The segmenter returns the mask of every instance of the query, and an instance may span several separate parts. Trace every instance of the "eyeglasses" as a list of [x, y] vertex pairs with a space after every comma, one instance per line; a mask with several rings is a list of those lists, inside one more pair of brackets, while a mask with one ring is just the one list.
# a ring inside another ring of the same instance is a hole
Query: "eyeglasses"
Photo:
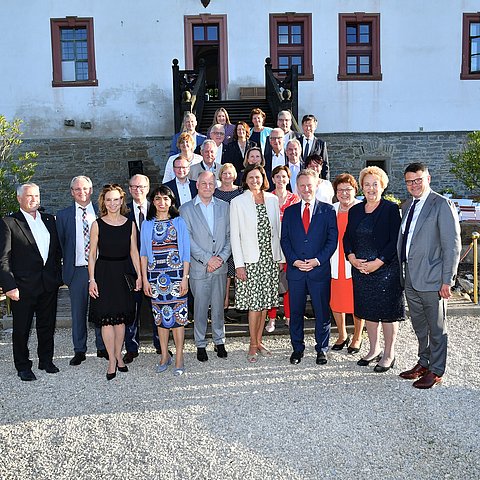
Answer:
[[348, 194], [354, 190], [353, 188], [347, 188], [345, 189], [337, 189], [337, 193], [344, 194]]
[[129, 187], [133, 190], [143, 190], [147, 188], [146, 186], [138, 185], [129, 185]]
[[186, 166], [175, 166], [172, 168], [180, 170], [182, 169], [186, 170], [190, 168], [188, 165]]
[[225, 134], [226, 133], [216, 131], [211, 133], [214, 135], [217, 135], [224, 136]]
[[405, 182], [407, 186], [418, 185], [422, 183], [424, 178], [423, 176], [410, 180], [405, 180]]
[[285, 137], [270, 137], [270, 140], [276, 141], [277, 140], [281, 140]]

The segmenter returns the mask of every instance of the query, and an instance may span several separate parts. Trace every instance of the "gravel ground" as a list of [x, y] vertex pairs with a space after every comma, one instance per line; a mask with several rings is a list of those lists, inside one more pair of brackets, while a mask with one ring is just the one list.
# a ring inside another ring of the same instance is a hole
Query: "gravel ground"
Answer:
[[[0, 479], [153, 479], [302, 479], [306, 478], [405, 479], [480, 479], [480, 453], [478, 434], [480, 427], [479, 318], [452, 316], [450, 320], [449, 362], [443, 385], [428, 391], [420, 391], [411, 387], [411, 382], [400, 379], [397, 373], [415, 364], [416, 340], [408, 320], [401, 325], [398, 341], [397, 364], [394, 370], [383, 374], [375, 374], [372, 367], [357, 367], [358, 356], [332, 352], [326, 366], [316, 366], [312, 338], [308, 338], [305, 358], [299, 366], [289, 365], [290, 346], [288, 337], [269, 337], [266, 342], [275, 355], [252, 366], [246, 362], [246, 338], [228, 339], [228, 360], [218, 359], [209, 345], [210, 360], [205, 364], [198, 363], [191, 340], [186, 345], [186, 375], [174, 378], [171, 370], [163, 374], [155, 374], [156, 353], [146, 346], [126, 374], [119, 373], [110, 383], [105, 380], [106, 362], [91, 353], [80, 367], [70, 367], [68, 362], [72, 355], [69, 330], [62, 329], [57, 332], [55, 361], [61, 372], [52, 376], [34, 368], [37, 382], [21, 382], [14, 371], [11, 350], [11, 333], [4, 331], [0, 338]], [[35, 352], [35, 336], [31, 336], [31, 351]], [[360, 354], [367, 353], [365, 344]]]

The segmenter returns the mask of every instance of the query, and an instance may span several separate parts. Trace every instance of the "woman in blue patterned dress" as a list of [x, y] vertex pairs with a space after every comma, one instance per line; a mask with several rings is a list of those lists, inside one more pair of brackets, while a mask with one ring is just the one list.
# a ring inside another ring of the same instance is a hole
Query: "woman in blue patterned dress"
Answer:
[[[187, 296], [190, 261], [190, 242], [186, 226], [175, 205], [175, 198], [173, 192], [163, 185], [153, 190], [150, 196], [150, 205], [147, 215], [147, 220], [143, 222], [141, 230], [141, 262], [144, 291], [145, 295], [151, 298], [153, 318], [157, 326], [162, 352], [168, 352], [168, 341], [170, 328], [172, 329], [176, 350], [175, 366], [174, 375], [181, 375], [185, 372], [183, 355], [184, 337], [184, 327], [188, 322]], [[158, 373], [165, 372], [172, 363], [171, 355], [163, 354], [157, 369]]]

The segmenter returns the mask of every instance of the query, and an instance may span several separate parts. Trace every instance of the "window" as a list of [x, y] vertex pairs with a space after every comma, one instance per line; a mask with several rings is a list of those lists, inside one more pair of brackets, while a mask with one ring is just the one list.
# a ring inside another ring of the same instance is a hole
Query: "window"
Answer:
[[67, 17], [63, 19], [51, 19], [52, 56], [53, 64], [53, 77], [52, 86], [57, 87], [62, 86], [94, 86], [98, 85], [98, 81], [96, 77], [94, 47], [93, 24], [93, 18]]
[[382, 80], [380, 60], [380, 15], [376, 14], [354, 13], [355, 14], [339, 14], [339, 67], [338, 80]]
[[471, 14], [463, 13], [462, 58], [462, 68], [460, 78], [463, 79], [480, 79], [480, 14]]
[[288, 13], [284, 14], [270, 14], [270, 54], [273, 68], [285, 69], [289, 68], [293, 65], [298, 65], [299, 80], [313, 80], [312, 51], [312, 37], [311, 14], [299, 14]]

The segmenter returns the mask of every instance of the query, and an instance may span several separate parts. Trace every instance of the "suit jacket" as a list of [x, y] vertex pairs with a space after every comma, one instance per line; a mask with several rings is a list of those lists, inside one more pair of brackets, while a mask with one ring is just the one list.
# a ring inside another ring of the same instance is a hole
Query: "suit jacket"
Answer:
[[[331, 205], [315, 200], [308, 233], [305, 233], [302, 221], [301, 210], [302, 201], [292, 205], [285, 210], [282, 222], [281, 239], [281, 245], [287, 261], [287, 279], [298, 280], [306, 275], [308, 279], [319, 282], [330, 282], [330, 259], [336, 249], [338, 238], [338, 232], [335, 211]], [[302, 260], [316, 258], [321, 264], [309, 272], [302, 272], [292, 264], [297, 260]]]
[[[140, 251], [141, 238], [139, 225], [137, 225], [134, 212], [134, 208], [135, 208], [133, 200], [131, 202], [127, 203], [127, 207], [129, 210], [127, 217], [128, 218], [135, 224], [137, 231], [137, 246], [139, 253]], [[148, 210], [150, 206], [150, 202], [147, 201], [147, 210], [148, 212]], [[144, 215], [145, 217], [145, 221], [147, 217], [147, 213], [146, 211]], [[133, 262], [132, 264], [132, 269], [133, 267]]]
[[[73, 278], [76, 258], [76, 215], [75, 204], [70, 206], [57, 212], [56, 219], [56, 226], [63, 257], [62, 268], [62, 272], [63, 280], [66, 285], [70, 285]], [[94, 205], [93, 207], [96, 214], [98, 214], [98, 208]]]
[[[327, 147], [326, 142], [315, 136], [309, 149], [308, 155], [316, 154], [322, 156], [323, 160], [322, 170], [320, 175], [322, 179], [329, 179], [329, 167]], [[302, 155], [301, 153], [302, 161], [305, 163], [306, 158], [304, 156], [303, 147], [304, 135], [301, 135], [301, 139], [300, 137], [299, 140], [302, 146]]]
[[[175, 205], [178, 209], [180, 206], [180, 199], [177, 185], [176, 180], [176, 178], [172, 180], [163, 184], [165, 186], [169, 187], [172, 191], [174, 193], [175, 199]], [[192, 199], [196, 196], [198, 192], [195, 181], [193, 181], [188, 179], [188, 184], [191, 194]]]
[[[227, 163], [232, 163], [237, 171], [237, 179], [239, 174], [244, 168], [243, 164], [244, 162], [244, 156], [241, 151], [237, 141], [231, 141], [226, 148], [225, 154], [222, 159], [222, 164]], [[249, 149], [257, 145], [249, 141], [247, 141], [245, 151], [246, 153]]]
[[[382, 199], [376, 210], [376, 213], [374, 217], [375, 221], [373, 229], [374, 243], [378, 253], [377, 258], [388, 264], [397, 257], [396, 245], [401, 221], [398, 207], [395, 203]], [[350, 253], [355, 253], [353, 246], [357, 228], [366, 215], [365, 210], [365, 202], [362, 202], [350, 208], [348, 215], [348, 222], [343, 241], [345, 255], [347, 258]]]
[[18, 211], [0, 221], [0, 285], [5, 293], [17, 287], [20, 291], [20, 296], [37, 292], [40, 286], [43, 286], [44, 290], [50, 292], [55, 291], [62, 284], [61, 269], [61, 251], [54, 216], [49, 214], [39, 213], [50, 235], [50, 242], [48, 256], [45, 265], [30, 228], [22, 212]]
[[[231, 239], [233, 257], [236, 268], [244, 267], [246, 263], [255, 263], [259, 261], [260, 254], [258, 244], [256, 207], [251, 190], [246, 190], [243, 194], [238, 196], [231, 200], [230, 207]], [[275, 262], [284, 262], [284, 257], [280, 245], [280, 211], [278, 198], [274, 195], [264, 191], [264, 199], [267, 212], [271, 227], [271, 242], [273, 258]]]
[[223, 265], [218, 269], [213, 272], [214, 275], [227, 274], [227, 261], [231, 254], [230, 237], [229, 204], [217, 198], [214, 199], [214, 230], [213, 235], [210, 230], [199, 204], [195, 205], [196, 196], [193, 200], [184, 204], [180, 207], [180, 214], [186, 223], [190, 238], [190, 276], [194, 279], [201, 279], [207, 277], [207, 264], [212, 256], [219, 256], [223, 261]]
[[[190, 170], [189, 177], [191, 180], [196, 181], [201, 173], [205, 171], [205, 167], [204, 166], [203, 161], [199, 163], [191, 166]], [[219, 171], [221, 167], [221, 165], [215, 162], [214, 163], [214, 174], [217, 180], [219, 179]]]
[[[419, 291], [439, 291], [443, 284], [454, 285], [460, 256], [461, 246], [460, 227], [457, 212], [452, 202], [432, 190], [426, 200], [416, 222], [411, 241], [407, 259], [409, 272], [413, 288]], [[403, 206], [403, 218], [402, 225], [406, 220], [408, 210], [414, 199], [410, 198]], [[399, 259], [401, 254], [401, 247], [403, 239], [402, 229], [399, 230], [397, 248]], [[401, 281], [405, 281], [402, 276]]]
[[[177, 144], [178, 138], [182, 132], [180, 132], [175, 134], [172, 138], [171, 146], [170, 148], [169, 157], [180, 153], [180, 151], [177, 146]], [[201, 145], [207, 138], [206, 136], [197, 132], [195, 136], [196, 147], [200, 147]]]

